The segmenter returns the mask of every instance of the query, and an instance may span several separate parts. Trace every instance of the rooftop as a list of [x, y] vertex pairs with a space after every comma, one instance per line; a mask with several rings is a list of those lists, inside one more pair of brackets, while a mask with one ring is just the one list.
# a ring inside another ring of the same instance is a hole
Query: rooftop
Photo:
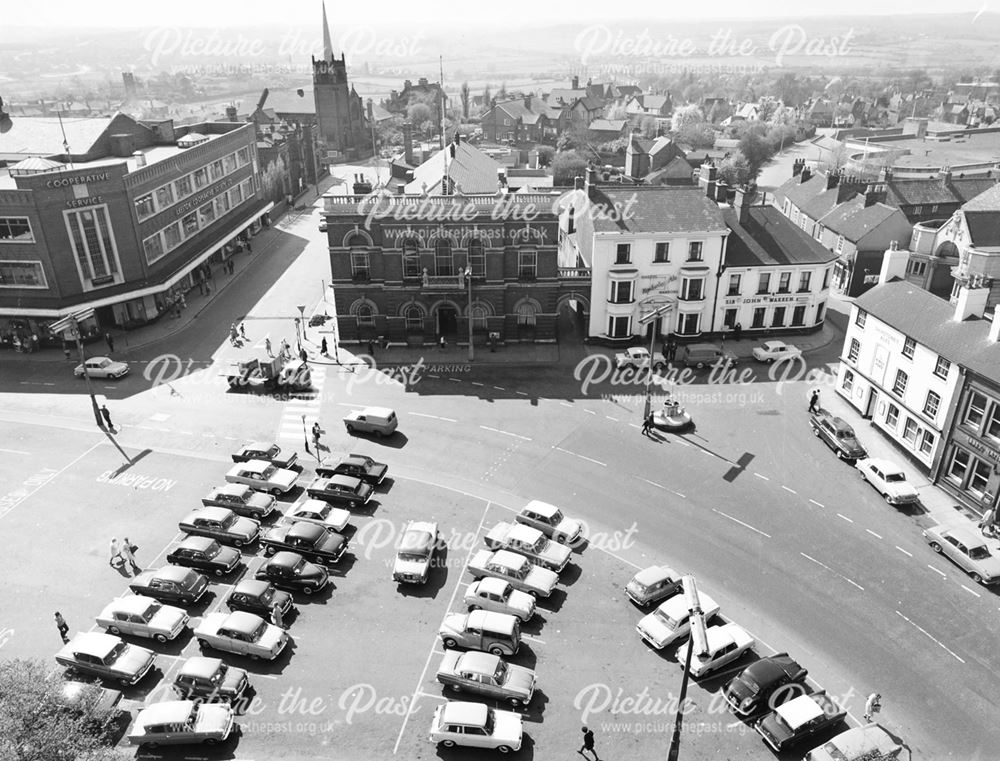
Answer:
[[863, 195], [858, 195], [853, 199], [841, 204], [820, 220], [823, 225], [832, 232], [838, 235], [843, 235], [846, 240], [856, 243], [870, 232], [878, 227], [895, 214], [903, 215], [900, 210], [881, 203], [875, 203], [865, 208]]
[[[1000, 131], [993, 132], [966, 134], [951, 137], [948, 141], [913, 138], [889, 141], [880, 144], [872, 141], [871, 146], [881, 145], [891, 150], [909, 150], [909, 154], [900, 157], [893, 162], [894, 167], [959, 167], [963, 165], [1000, 162]], [[947, 129], [957, 129], [958, 125], [948, 124]]]
[[837, 256], [784, 216], [777, 208], [770, 206], [753, 206], [748, 209], [747, 220], [741, 226], [736, 209], [727, 209], [724, 213], [726, 223], [732, 232], [728, 238], [726, 264], [733, 267], [754, 266], [768, 266], [827, 263], [836, 260]]
[[[497, 169], [501, 166], [498, 162], [467, 142], [463, 141], [456, 145], [450, 144], [443, 150], [448, 151], [447, 168], [448, 176], [455, 185], [456, 191], [460, 189], [463, 194], [472, 193], [492, 193], [498, 189]], [[427, 193], [441, 193], [446, 160], [439, 149], [429, 158], [414, 169], [414, 180], [406, 185], [406, 193], [421, 193], [426, 185]], [[451, 145], [455, 145], [455, 156], [451, 157]]]
[[[996, 187], [996, 179], [983, 177], [969, 178], [949, 178], [940, 177], [931, 179], [890, 179], [887, 183], [887, 203], [900, 207], [907, 206], [950, 204], [968, 202], [991, 188]], [[1000, 204], [994, 202], [993, 208], [999, 208]]]
[[599, 186], [591, 189], [591, 203], [608, 207], [615, 206], [625, 210], [626, 214], [619, 214], [610, 219], [598, 214], [593, 223], [595, 233], [643, 233], [726, 232], [726, 227], [722, 211], [716, 203], [707, 198], [703, 189], [697, 187], [679, 186], [631, 186], [616, 188], [608, 186]]

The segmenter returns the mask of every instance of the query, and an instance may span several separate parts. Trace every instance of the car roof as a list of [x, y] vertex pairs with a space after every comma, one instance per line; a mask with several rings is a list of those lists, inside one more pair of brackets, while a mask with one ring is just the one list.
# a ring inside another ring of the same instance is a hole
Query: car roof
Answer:
[[123, 641], [119, 637], [102, 632], [87, 632], [77, 634], [67, 646], [71, 652], [83, 652], [103, 659], [116, 647]]
[[710, 649], [717, 649], [730, 642], [734, 642], [738, 644], [750, 638], [750, 636], [740, 625], [733, 623], [711, 626], [706, 628], [706, 637]]
[[674, 570], [666, 566], [652, 566], [641, 570], [635, 574], [634, 580], [640, 584], [646, 586], [666, 578], [676, 578], [677, 574]]
[[264, 460], [256, 459], [252, 459], [242, 464], [242, 468], [250, 468], [254, 470], [262, 470], [270, 467], [272, 464]]
[[289, 551], [279, 551], [269, 559], [269, 564], [272, 565], [286, 567], [293, 567], [299, 564], [304, 558], [297, 553]]
[[118, 612], [131, 613], [143, 613], [152, 604], [157, 603], [154, 599], [141, 595], [130, 595], [118, 598], [110, 603], [108, 607]]
[[223, 663], [221, 659], [202, 656], [194, 656], [187, 659], [182, 665], [179, 673], [185, 675], [208, 679], [218, 671], [219, 667]]
[[322, 500], [314, 498], [309, 498], [298, 504], [292, 506], [292, 513], [295, 514], [307, 509], [310, 511], [321, 512], [325, 512], [329, 508], [333, 508], [330, 504]]
[[253, 579], [244, 579], [235, 586], [233, 593], [237, 593], [246, 594], [254, 596], [258, 596], [262, 594], [270, 587], [270, 583], [266, 581]]
[[181, 582], [188, 578], [191, 574], [195, 572], [188, 568], [171, 565], [166, 565], [154, 571], [143, 573], [149, 573], [152, 575], [148, 578], [153, 578], [177, 582]]
[[478, 610], [468, 613], [468, 621], [469, 625], [481, 627], [495, 632], [511, 634], [517, 626], [517, 619], [513, 616], [508, 614], [482, 610]]
[[405, 531], [418, 531], [431, 533], [433, 535], [437, 530], [437, 523], [429, 521], [410, 521], [407, 525]]
[[193, 522], [195, 518], [205, 518], [211, 520], [222, 520], [229, 516], [232, 512], [229, 508], [214, 506], [207, 506], [191, 512], [184, 520]]
[[227, 615], [223, 623], [225, 628], [247, 633], [251, 632], [257, 629], [263, 620], [260, 616], [244, 611], [236, 611]]
[[501, 660], [499, 656], [488, 653], [477, 651], [468, 651], [461, 654], [457, 663], [462, 670], [474, 671], [478, 673], [484, 673], [493, 674], [496, 670], [498, 664]]
[[442, 721], [446, 724], [457, 724], [479, 726], [485, 726], [488, 720], [488, 708], [485, 704], [461, 701], [449, 701], [444, 707], [442, 714]]
[[365, 407], [359, 414], [372, 415], [380, 417], [388, 417], [394, 414], [394, 412], [391, 408], [379, 407]]
[[[686, 595], [676, 595], [663, 602], [659, 607], [666, 611], [673, 613], [681, 612], [688, 613], [689, 609]], [[699, 600], [702, 610], [705, 610], [717, 607], [717, 603], [706, 593], [699, 591]]]
[[537, 500], [532, 500], [527, 504], [523, 510], [530, 510], [538, 514], [549, 517], [559, 510], [553, 505]]
[[985, 540], [971, 526], [955, 525], [951, 526], [941, 525], [931, 526], [943, 535], [949, 535], [968, 547], [986, 545]]
[[286, 538], [291, 535], [314, 540], [319, 536], [328, 532], [321, 526], [313, 523], [305, 522], [294, 522], [288, 526], [285, 534]]
[[499, 594], [506, 590], [509, 586], [509, 582], [495, 577], [485, 577], [478, 582], [478, 591]]
[[871, 723], [866, 725], [849, 729], [833, 737], [823, 747], [832, 746], [841, 752], [846, 759], [854, 759], [862, 754], [876, 750], [883, 754], [887, 754], [897, 750], [900, 746], [882, 727], [875, 723]]
[[519, 567], [529, 562], [526, 557], [517, 553], [507, 550], [497, 550], [492, 557], [491, 561], [514, 567]]
[[533, 544], [541, 536], [543, 536], [539, 530], [531, 526], [520, 523], [515, 523], [508, 533], [508, 537], [517, 540]]
[[805, 695], [797, 697], [777, 707], [775, 711], [791, 729], [795, 730], [824, 713], [824, 707], [816, 700], [822, 693], [814, 695]]
[[180, 546], [189, 549], [204, 550], [214, 544], [215, 540], [209, 537], [195, 536], [189, 536], [181, 541]]
[[269, 451], [274, 444], [261, 441], [253, 441], [243, 445], [240, 450], [248, 450]]
[[763, 343], [764, 346], [770, 348], [778, 348], [782, 347], [786, 345], [783, 341], [775, 340], [768, 340]]
[[361, 455], [349, 455], [341, 460], [340, 464], [348, 464], [365, 465], [368, 459], [367, 456]]
[[356, 489], [361, 480], [356, 477], [340, 474], [336, 474], [327, 479], [327, 483], [335, 483], [340, 485], [347, 486], [352, 489]]
[[743, 672], [752, 675], [755, 680], [759, 682], [764, 683], [776, 680], [786, 673], [785, 665], [795, 661], [786, 654], [779, 654], [757, 660], [746, 668]]
[[137, 724], [144, 725], [173, 724], [186, 722], [196, 708], [196, 702], [189, 700], [163, 701], [153, 704], [141, 710], [137, 719]]
[[236, 483], [228, 483], [225, 485], [220, 487], [216, 487], [215, 491], [219, 493], [234, 495], [240, 495], [244, 494], [252, 488], [247, 485]]

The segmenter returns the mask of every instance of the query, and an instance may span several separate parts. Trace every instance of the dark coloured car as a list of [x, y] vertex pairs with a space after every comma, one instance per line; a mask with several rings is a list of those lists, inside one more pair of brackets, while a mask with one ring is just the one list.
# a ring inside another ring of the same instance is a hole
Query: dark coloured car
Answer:
[[347, 539], [343, 536], [311, 523], [291, 523], [270, 528], [261, 536], [261, 544], [266, 555], [270, 556], [281, 550], [293, 551], [311, 560], [326, 563], [337, 563], [347, 548]]
[[867, 452], [858, 440], [852, 427], [839, 417], [835, 417], [825, 410], [820, 410], [810, 416], [810, 424], [815, 434], [831, 448], [840, 459], [849, 460], [863, 459], [868, 456]]
[[808, 673], [806, 669], [784, 652], [759, 660], [750, 665], [724, 686], [723, 695], [735, 715], [744, 718], [766, 711], [771, 711], [778, 705], [790, 699], [805, 694], [808, 690], [803, 683]]
[[233, 571], [240, 562], [241, 554], [238, 550], [222, 546], [213, 539], [206, 537], [192, 536], [183, 540], [180, 545], [170, 552], [166, 557], [166, 561], [174, 565], [189, 567], [212, 573], [216, 576], [222, 576]]
[[368, 502], [374, 491], [373, 487], [357, 478], [339, 475], [326, 478], [316, 478], [307, 488], [307, 493], [309, 497], [323, 500], [329, 502], [339, 502], [348, 504], [352, 508], [356, 508]]
[[206, 507], [191, 512], [179, 522], [178, 527], [187, 534], [207, 537], [239, 547], [252, 543], [259, 535], [260, 524], [251, 519], [239, 516], [229, 509], [217, 507]]
[[281, 454], [281, 448], [275, 444], [262, 442], [251, 442], [240, 447], [232, 456], [232, 460], [237, 463], [246, 462], [253, 460], [260, 460], [268, 462], [279, 468], [286, 469], [291, 468], [297, 461], [297, 453], [293, 452], [285, 455]]
[[803, 695], [779, 706], [773, 711], [756, 722], [755, 728], [769, 746], [779, 752], [784, 751], [787, 747], [809, 738], [834, 725], [841, 722], [846, 715], [846, 711], [824, 692], [820, 691], [811, 695]]
[[317, 466], [316, 475], [322, 478], [328, 478], [339, 475], [347, 476], [359, 479], [373, 486], [380, 484], [385, 478], [388, 468], [386, 464], [378, 462], [367, 456], [356, 454], [350, 454], [333, 466]]
[[207, 702], [236, 702], [241, 698], [249, 685], [248, 676], [245, 670], [229, 666], [220, 659], [202, 656], [196, 656], [186, 659], [173, 680], [173, 689], [183, 699]]
[[306, 595], [310, 595], [324, 588], [329, 580], [329, 572], [323, 567], [309, 562], [299, 554], [293, 552], [283, 551], [276, 554], [262, 565], [255, 573], [255, 579], [268, 581], [278, 587], [302, 592]]
[[257, 491], [246, 485], [231, 483], [223, 486], [214, 487], [201, 501], [204, 506], [227, 508], [239, 515], [260, 521], [266, 519], [277, 510], [277, 501], [273, 496]]
[[142, 571], [132, 578], [128, 588], [136, 594], [150, 597], [162, 602], [189, 605], [196, 603], [206, 592], [209, 580], [203, 575], [193, 570], [175, 565], [168, 565], [159, 569]]
[[227, 598], [226, 603], [230, 611], [245, 611], [267, 618], [271, 617], [273, 608], [277, 604], [283, 615], [287, 615], [291, 611], [293, 602], [290, 594], [276, 589], [274, 585], [266, 581], [250, 579], [245, 579], [239, 582]]

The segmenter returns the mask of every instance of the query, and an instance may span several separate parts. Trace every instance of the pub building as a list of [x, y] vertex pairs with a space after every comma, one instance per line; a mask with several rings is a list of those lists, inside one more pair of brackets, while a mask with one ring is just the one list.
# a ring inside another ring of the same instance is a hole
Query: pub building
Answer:
[[964, 385], [959, 395], [951, 430], [937, 476], [937, 484], [964, 504], [981, 513], [997, 504], [1000, 484], [1000, 377], [1000, 368], [994, 360], [993, 378], [971, 369], [966, 373]]

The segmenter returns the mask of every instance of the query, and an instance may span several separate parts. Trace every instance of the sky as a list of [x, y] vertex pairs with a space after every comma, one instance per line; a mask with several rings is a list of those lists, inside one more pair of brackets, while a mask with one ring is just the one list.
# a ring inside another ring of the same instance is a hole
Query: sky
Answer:
[[[377, 0], [377, 13], [372, 12], [373, 4], [351, 0], [327, 1], [327, 10], [332, 29], [347, 24], [379, 25], [385, 22], [417, 22], [445, 27], [498, 22], [504, 27], [516, 22], [541, 24], [585, 22], [614, 19], [709, 19], [757, 17], [778, 17], [792, 20], [803, 15], [803, 4], [772, 0], [714, 0], [710, 3], [670, 1], [609, 4], [604, 0], [506, 0], [502, 3], [457, 3], [452, 0]], [[53, 29], [170, 26], [228, 27], [274, 23], [293, 25], [314, 23], [320, 16], [321, 0], [208, 0], [200, 3], [149, 3], [133, 0], [45, 0], [33, 3], [3, 0], [3, 25], [45, 27]], [[952, 0], [944, 5], [938, 0], [842, 0], [810, 6], [805, 15], [880, 15], [1000, 11], [1000, 0]]]

